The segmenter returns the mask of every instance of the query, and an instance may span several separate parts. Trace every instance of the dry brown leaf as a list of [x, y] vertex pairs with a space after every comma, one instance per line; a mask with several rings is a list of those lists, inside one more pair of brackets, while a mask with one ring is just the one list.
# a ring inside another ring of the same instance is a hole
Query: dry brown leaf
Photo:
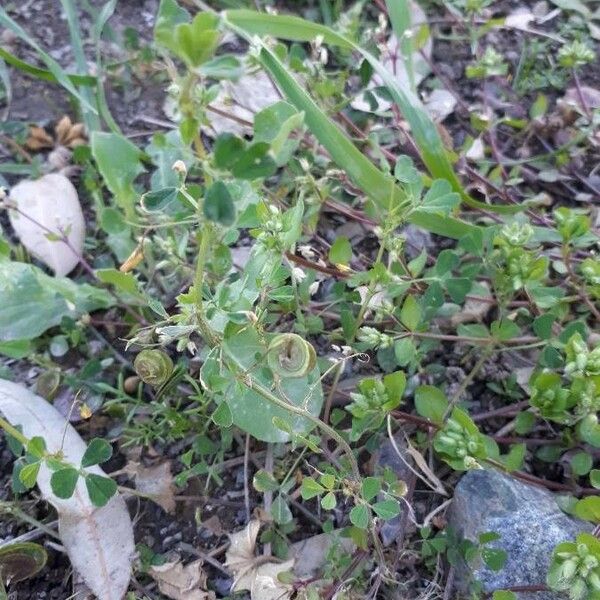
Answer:
[[480, 289], [472, 295], [482, 298], [479, 300], [474, 297], [467, 299], [462, 310], [451, 317], [451, 325], [456, 326], [462, 323], [479, 322], [487, 315], [493, 305], [489, 300], [493, 299], [488, 283], [484, 281], [478, 284]]
[[87, 143], [87, 139], [85, 131], [85, 126], [81, 123], [73, 123], [69, 117], [66, 115], [59, 120], [54, 129], [54, 137], [46, 132], [42, 127], [36, 126], [30, 126], [29, 135], [25, 143], [26, 148], [35, 151], [57, 147], [75, 148], [77, 146]]
[[255, 557], [255, 550], [256, 540], [261, 525], [258, 520], [253, 520], [248, 523], [247, 527], [239, 532], [230, 535], [230, 546], [226, 553], [226, 561], [225, 566], [231, 570], [234, 576], [234, 582], [231, 589], [232, 592], [250, 590], [252, 600], [286, 600], [290, 598], [293, 591], [292, 587], [279, 581], [278, 574], [292, 569], [295, 561], [293, 559], [282, 563], [271, 562], [265, 557]]
[[184, 566], [179, 560], [152, 567], [149, 572], [151, 576], [158, 584], [160, 592], [173, 600], [213, 600], [215, 597], [214, 593], [206, 590], [206, 575], [202, 568], [203, 561], [200, 559]]
[[25, 143], [27, 149], [35, 151], [54, 147], [54, 140], [42, 127], [36, 126], [30, 126], [29, 131], [29, 135]]
[[139, 463], [131, 462], [125, 467], [125, 471], [132, 477], [135, 478], [135, 486], [138, 491], [147, 496], [169, 513], [173, 512], [175, 508], [174, 489], [172, 476], [170, 462], [165, 462], [149, 467], [145, 467]]

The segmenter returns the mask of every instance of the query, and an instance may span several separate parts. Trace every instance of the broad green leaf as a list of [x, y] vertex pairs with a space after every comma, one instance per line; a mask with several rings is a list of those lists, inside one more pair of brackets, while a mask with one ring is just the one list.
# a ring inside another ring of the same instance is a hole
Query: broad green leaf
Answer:
[[600, 496], [589, 496], [580, 500], [579, 500], [575, 506], [574, 514], [580, 518], [595, 523], [600, 523]]
[[381, 490], [381, 482], [380, 478], [376, 477], [365, 477], [362, 482], [361, 489], [362, 497], [368, 502], [374, 498]]
[[405, 337], [397, 340], [394, 346], [394, 352], [399, 366], [404, 367], [408, 365], [416, 357], [417, 350], [411, 337]]
[[93, 438], [89, 444], [81, 460], [81, 466], [85, 468], [95, 465], [101, 464], [109, 460], [112, 455], [113, 450], [109, 442], [102, 438]]
[[327, 490], [324, 487], [311, 477], [305, 477], [302, 479], [301, 490], [301, 495], [304, 500], [309, 500], [321, 494]]
[[202, 64], [198, 69], [204, 76], [217, 79], [228, 79], [235, 80], [242, 76], [244, 72], [243, 64], [240, 61], [234, 54], [226, 54], [224, 55], [220, 55]]
[[275, 499], [272, 504], [271, 510], [271, 514], [275, 522], [279, 524], [286, 524], [293, 520], [293, 516], [287, 502], [284, 499], [281, 495], [277, 495]]
[[192, 68], [198, 67], [212, 57], [218, 45], [220, 34], [215, 28], [219, 19], [213, 14], [206, 12], [201, 12], [196, 14], [191, 23], [181, 23], [175, 28], [174, 37], [174, 44], [176, 47], [176, 52]]
[[129, 295], [129, 297], [134, 296], [140, 300], [144, 298], [144, 297], [139, 288], [138, 282], [133, 273], [125, 273], [113, 268], [107, 269], [99, 269], [95, 272], [99, 280], [105, 283], [112, 285], [118, 292], [122, 292]]
[[241, 152], [238, 159], [232, 167], [232, 174], [239, 179], [252, 180], [271, 176], [277, 170], [277, 166], [274, 160], [269, 154], [270, 146], [267, 142], [255, 142]]
[[40, 468], [40, 462], [36, 460], [36, 462], [28, 464], [22, 467], [19, 473], [19, 479], [22, 484], [28, 489], [32, 488], [36, 483], [38, 475]]
[[421, 309], [415, 298], [411, 295], [408, 295], [403, 304], [400, 315], [400, 320], [405, 327], [411, 331], [416, 330], [421, 320]]
[[113, 195], [116, 203], [128, 217], [134, 217], [134, 209], [138, 196], [133, 184], [138, 175], [145, 170], [140, 161], [141, 154], [139, 149], [125, 137], [117, 134], [96, 131], [92, 134], [91, 141], [92, 154], [106, 185]]
[[517, 596], [514, 592], [505, 590], [495, 590], [492, 595], [492, 600], [517, 600]]
[[597, 489], [600, 489], [600, 470], [596, 469], [592, 469], [589, 474], [589, 476], [590, 482], [593, 487]]
[[339, 235], [336, 239], [329, 250], [329, 259], [331, 263], [337, 264], [348, 265], [352, 257], [352, 247], [348, 238]]
[[85, 476], [85, 484], [91, 501], [95, 506], [100, 507], [105, 506], [108, 502], [117, 492], [117, 485], [115, 481], [108, 477], [90, 473]]
[[227, 402], [221, 402], [217, 408], [213, 413], [211, 417], [214, 423], [219, 426], [225, 428], [229, 428], [233, 423], [233, 417], [231, 411]]
[[337, 504], [337, 500], [335, 494], [331, 492], [326, 493], [321, 499], [321, 505], [324, 510], [333, 510]]
[[432, 184], [430, 188], [425, 195], [419, 209], [424, 212], [429, 212], [440, 213], [446, 215], [450, 214], [460, 203], [460, 195], [454, 192], [449, 182], [442, 179], [436, 179]]
[[161, 0], [156, 18], [156, 22], [154, 30], [154, 38], [157, 44], [177, 53], [178, 49], [178, 45], [175, 39], [175, 33], [177, 25], [190, 21], [191, 17], [187, 10], [181, 8], [175, 0]]
[[253, 480], [253, 486], [258, 492], [275, 491], [279, 488], [279, 484], [272, 474], [262, 469], [254, 475]]
[[43, 437], [39, 436], [33, 436], [29, 441], [27, 445], [27, 454], [35, 459], [39, 459], [43, 458], [46, 452], [46, 445]]
[[293, 152], [297, 147], [299, 142], [289, 138], [291, 132], [302, 124], [304, 117], [303, 113], [299, 113], [292, 105], [281, 100], [257, 113], [254, 119], [254, 141], [258, 142], [263, 141], [269, 143], [275, 160], [278, 166], [284, 166], [289, 160]]
[[448, 401], [444, 393], [436, 387], [427, 385], [417, 387], [415, 394], [415, 408], [420, 415], [439, 425], [443, 424], [444, 416], [448, 408]]
[[352, 508], [349, 515], [350, 520], [352, 524], [360, 529], [367, 529], [369, 524], [369, 508], [365, 505], [359, 505]]
[[[300, 406], [313, 415], [319, 414], [323, 400], [323, 395], [318, 367], [314, 368], [306, 377], [282, 378], [275, 386], [270, 370], [264, 368], [267, 349], [266, 342], [262, 340], [255, 328], [249, 325], [239, 326], [230, 324], [225, 329], [223, 348], [226, 360], [232, 361], [236, 369], [242, 369], [252, 381], [283, 398], [295, 406]], [[224, 397], [229, 406], [236, 425], [260, 440], [272, 442], [284, 442], [290, 440], [290, 435], [273, 424], [274, 417], [283, 422], [292, 433], [305, 434], [313, 428], [314, 424], [303, 417], [292, 413], [270, 402], [248, 386], [244, 385], [242, 379], [242, 385], [237, 386]]]
[[215, 141], [213, 156], [216, 166], [220, 169], [230, 169], [240, 158], [246, 146], [245, 141], [239, 137], [231, 133], [222, 133]]
[[392, 519], [400, 514], [400, 506], [398, 501], [394, 499], [387, 500], [381, 501], [372, 505], [372, 509], [380, 518], [384, 520], [388, 520]]
[[203, 205], [204, 215], [210, 220], [225, 226], [233, 225], [236, 213], [233, 200], [227, 187], [222, 181], [217, 181], [206, 191]]
[[109, 308], [114, 302], [113, 298], [105, 291], [86, 284], [78, 284], [66, 278], [50, 277], [33, 265], [0, 259], [0, 288], [2, 292], [2, 302], [0, 302], [0, 341], [27, 340], [35, 338], [51, 327], [58, 325], [65, 316], [76, 318], [81, 314], [102, 308]]
[[491, 322], [490, 331], [493, 337], [501, 341], [506, 341], [518, 336], [520, 332], [520, 329], [514, 322], [507, 319], [502, 319], [504, 320]]
[[486, 548], [481, 549], [481, 556], [487, 567], [493, 571], [498, 571], [503, 568], [506, 562], [507, 558], [507, 552], [501, 549], [493, 548]]
[[579, 452], [572, 456], [570, 463], [573, 473], [578, 476], [582, 476], [588, 474], [592, 468], [593, 464], [593, 457], [589, 453], [583, 452]]
[[58, 470], [53, 473], [52, 474], [50, 482], [53, 493], [58, 497], [64, 499], [68, 499], [72, 497], [79, 477], [79, 473], [75, 468], [67, 467]]
[[178, 200], [179, 192], [178, 188], [174, 187], [167, 187], [154, 191], [148, 192], [142, 195], [141, 200], [142, 205], [145, 211], [150, 212], [160, 212], [170, 205]]
[[33, 346], [30, 340], [11, 340], [13, 341], [0, 342], [0, 354], [1, 354], [10, 358], [18, 359], [23, 358], [30, 354], [31, 354]]

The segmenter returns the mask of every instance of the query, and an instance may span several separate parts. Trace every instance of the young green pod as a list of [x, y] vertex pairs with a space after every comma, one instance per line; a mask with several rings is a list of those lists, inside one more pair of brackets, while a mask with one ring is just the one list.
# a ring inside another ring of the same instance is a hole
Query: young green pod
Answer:
[[316, 364], [316, 353], [313, 346], [299, 335], [291, 333], [287, 333], [275, 336], [269, 344], [267, 352], [267, 361], [269, 366], [273, 372], [283, 378], [296, 378], [303, 377], [313, 370]]
[[136, 357], [134, 361], [134, 368], [138, 376], [146, 383], [155, 387], [161, 386], [168, 381], [173, 371], [173, 362], [166, 352], [158, 349], [143, 349]]

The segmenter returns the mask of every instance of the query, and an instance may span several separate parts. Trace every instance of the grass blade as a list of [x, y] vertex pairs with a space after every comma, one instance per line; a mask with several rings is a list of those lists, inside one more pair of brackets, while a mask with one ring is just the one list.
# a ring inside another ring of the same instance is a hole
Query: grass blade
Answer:
[[[377, 206], [384, 209], [394, 206], [404, 198], [403, 190], [396, 185], [392, 177], [381, 171], [367, 158], [361, 152], [335, 123], [323, 112], [270, 49], [259, 41], [261, 45], [260, 60], [263, 65], [270, 73], [286, 97], [297, 109], [305, 113], [305, 122], [314, 135], [327, 150], [336, 164], [345, 171], [355, 184], [367, 194]], [[408, 220], [437, 234], [458, 238], [464, 236], [478, 228], [451, 217], [428, 214], [418, 211], [411, 211]], [[248, 34], [230, 22], [231, 27], [244, 37], [249, 38]]]
[[[96, 47], [96, 62], [99, 72], [102, 72], [102, 59], [100, 43], [103, 32], [108, 21], [112, 15], [115, 9], [117, 0], [109, 0], [103, 7], [97, 16], [93, 32], [94, 40]], [[96, 100], [98, 108], [103, 119], [112, 131], [118, 134], [122, 133], [118, 125], [114, 119], [109, 109], [105, 93], [104, 87], [99, 80], [96, 89]]]
[[68, 91], [88, 110], [97, 115], [97, 109], [89, 103], [80, 93], [62, 67], [35, 42], [20, 25], [13, 20], [7, 13], [4, 8], [0, 7], [0, 25], [10, 30], [22, 40], [34, 49], [58, 83]]
[[[54, 83], [58, 83], [57, 79], [51, 71], [32, 65], [14, 56], [3, 48], [0, 48], [0, 57], [8, 64], [38, 79]], [[83, 86], [95, 86], [97, 81], [96, 77], [89, 75], [80, 75], [67, 73], [66, 76], [74, 85]]]
[[[84, 51], [79, 26], [79, 21], [73, 0], [61, 0], [62, 5], [66, 15], [71, 41], [72, 48], [77, 68], [80, 73], [85, 73], [87, 70], [87, 60]], [[82, 117], [88, 131], [90, 133], [96, 130], [100, 129], [100, 121], [97, 111], [84, 110], [85, 106], [82, 106]], [[79, 89], [79, 92], [86, 101], [86, 106], [93, 106], [94, 96], [91, 90], [84, 87]]]
[[411, 14], [408, 0], [386, 0], [387, 11], [395, 34], [399, 44], [412, 91], [416, 92], [413, 59], [413, 47], [411, 31], [412, 23]]
[[275, 15], [247, 10], [231, 10], [224, 13], [226, 21], [248, 33], [258, 35], [268, 35], [292, 41], [309, 42], [320, 36], [326, 43], [359, 52], [371, 65], [373, 69], [382, 79], [394, 101], [410, 125], [412, 134], [422, 159], [433, 178], [447, 179], [456, 192], [460, 194], [464, 203], [471, 207], [510, 215], [525, 208], [520, 206], [489, 205], [471, 198], [466, 192], [456, 174], [435, 124], [416, 95], [408, 90], [402, 90], [393, 76], [376, 57], [349, 39], [335, 32], [326, 26], [310, 22], [298, 17], [286, 15]]

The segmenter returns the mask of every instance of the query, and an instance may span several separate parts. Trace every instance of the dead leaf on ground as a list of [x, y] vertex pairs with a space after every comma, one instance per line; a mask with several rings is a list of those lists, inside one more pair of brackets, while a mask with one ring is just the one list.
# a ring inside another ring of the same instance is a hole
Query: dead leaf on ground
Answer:
[[295, 560], [294, 572], [299, 578], [304, 579], [315, 577], [323, 568], [327, 561], [327, 555], [333, 549], [340, 552], [352, 553], [356, 548], [355, 544], [350, 538], [341, 536], [340, 531], [333, 531], [330, 533], [324, 533], [315, 535], [299, 542], [294, 543], [291, 548], [291, 555]]
[[206, 115], [210, 125], [202, 128], [206, 134], [213, 137], [227, 132], [242, 136], [252, 134], [254, 117], [256, 113], [280, 100], [281, 97], [268, 75], [261, 70], [253, 73], [245, 74], [236, 82], [228, 81], [222, 81], [218, 95], [211, 103], [207, 110]]
[[130, 462], [125, 468], [126, 472], [135, 479], [135, 486], [136, 490], [148, 496], [168, 513], [173, 512], [175, 508], [174, 489], [170, 462], [167, 461], [150, 467], [146, 467], [137, 462]]
[[435, 122], [440, 122], [453, 113], [457, 104], [457, 99], [452, 93], [445, 89], [439, 89], [432, 90], [425, 103], [425, 107]]
[[[100, 600], [121, 600], [128, 588], [135, 548], [132, 523], [123, 497], [116, 493], [103, 508], [92, 506], [83, 478], [79, 478], [72, 497], [65, 499], [54, 496], [50, 482], [52, 473], [46, 464], [42, 464], [37, 479], [37, 485], [43, 497], [55, 507], [59, 516], [59, 535], [73, 566], [80, 574], [85, 582]], [[87, 446], [78, 433], [50, 403], [20, 385], [0, 379], [0, 412], [13, 425], [21, 425], [23, 434], [29, 438], [40, 436], [44, 438], [48, 453], [62, 451], [65, 461], [75, 465], [80, 464]], [[90, 473], [106, 476], [98, 465], [85, 469]]]
[[[76, 267], [83, 249], [85, 236], [85, 221], [76, 189], [64, 175], [54, 173], [46, 175], [36, 180], [23, 180], [11, 189], [9, 199], [18, 210], [9, 210], [9, 217], [11, 225], [22, 244], [34, 256], [51, 268], [57, 276], [65, 276]], [[64, 235], [68, 241], [68, 245], [60, 239]]]
[[203, 561], [200, 559], [184, 566], [179, 560], [152, 567], [149, 572], [150, 575], [158, 584], [160, 592], [172, 600], [213, 600], [215, 597], [214, 592], [206, 590], [206, 575], [202, 568]]
[[256, 539], [261, 525], [258, 520], [251, 520], [244, 530], [230, 535], [231, 544], [226, 553], [226, 559], [225, 566], [229, 568], [234, 576], [234, 582], [230, 591], [235, 592], [249, 589], [252, 600], [286, 600], [290, 598], [293, 590], [291, 586], [283, 583], [278, 579], [278, 575], [293, 568], [294, 559], [280, 563], [272, 561], [267, 557], [255, 556]]
[[66, 115], [59, 120], [54, 129], [54, 136], [48, 134], [44, 128], [37, 126], [30, 126], [29, 131], [29, 135], [25, 143], [26, 148], [30, 150], [35, 151], [54, 148], [56, 146], [61, 146], [72, 149], [88, 142], [85, 131], [85, 126], [81, 123], [73, 123], [69, 117]]
[[[479, 322], [487, 315], [493, 305], [489, 300], [493, 299], [488, 283], [484, 281], [477, 284], [479, 289], [473, 292], [471, 297], [467, 299], [462, 310], [455, 314], [451, 318], [451, 325], [456, 326], [462, 323]], [[475, 296], [480, 297], [481, 300], [477, 299]]]

